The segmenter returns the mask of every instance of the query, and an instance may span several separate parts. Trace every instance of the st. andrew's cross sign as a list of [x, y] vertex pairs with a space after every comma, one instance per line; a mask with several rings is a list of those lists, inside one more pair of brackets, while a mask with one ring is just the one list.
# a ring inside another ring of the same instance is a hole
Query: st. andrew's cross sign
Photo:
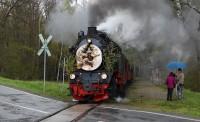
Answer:
[[45, 92], [45, 86], [46, 72], [46, 54], [49, 56], [51, 56], [51, 54], [48, 48], [48, 45], [52, 38], [51, 34], [47, 39], [44, 39], [42, 35], [42, 34], [39, 34], [39, 37], [43, 45], [39, 51], [38, 51], [37, 55], [40, 56], [44, 51], [44, 81], [43, 92]]
[[39, 34], [39, 37], [43, 45], [39, 51], [38, 51], [37, 55], [40, 56], [42, 53], [43, 51], [45, 53], [46, 52], [48, 56], [51, 56], [51, 54], [49, 50], [47, 45], [48, 45], [52, 38], [52, 36], [50, 35], [47, 40], [43, 38], [42, 34]]

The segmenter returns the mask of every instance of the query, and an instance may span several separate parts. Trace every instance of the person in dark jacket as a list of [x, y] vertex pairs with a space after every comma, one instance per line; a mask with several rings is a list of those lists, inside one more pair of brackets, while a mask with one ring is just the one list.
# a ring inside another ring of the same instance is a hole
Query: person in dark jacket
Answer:
[[166, 80], [166, 84], [168, 89], [167, 95], [167, 99], [168, 101], [172, 101], [173, 90], [175, 87], [176, 83], [175, 76], [173, 72], [170, 72]]

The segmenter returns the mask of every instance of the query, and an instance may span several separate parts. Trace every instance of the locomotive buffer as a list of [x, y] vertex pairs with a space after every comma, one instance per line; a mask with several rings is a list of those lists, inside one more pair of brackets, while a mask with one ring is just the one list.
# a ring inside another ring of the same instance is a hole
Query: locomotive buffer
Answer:
[[51, 54], [49, 50], [47, 45], [48, 45], [52, 38], [52, 35], [51, 35], [46, 39], [43, 38], [42, 34], [39, 34], [39, 37], [43, 45], [39, 51], [38, 51], [37, 55], [40, 56], [44, 51], [44, 77], [43, 90], [43, 94], [45, 91], [45, 87], [46, 73], [46, 54], [49, 56], [51, 56]]

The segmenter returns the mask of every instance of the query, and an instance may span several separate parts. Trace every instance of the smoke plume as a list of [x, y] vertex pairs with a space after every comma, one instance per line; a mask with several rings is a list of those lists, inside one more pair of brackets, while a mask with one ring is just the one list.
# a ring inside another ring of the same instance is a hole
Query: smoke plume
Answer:
[[54, 39], [57, 41], [63, 42], [69, 45], [70, 46], [74, 43], [77, 37], [77, 33], [81, 30], [87, 30], [88, 24], [88, 10], [87, 8], [80, 5], [74, 6], [72, 2], [70, 5], [71, 5], [71, 8], [66, 8], [66, 1], [64, 0], [59, 0], [56, 5], [52, 12], [50, 13], [50, 17], [46, 25], [46, 32], [53, 35]]
[[[145, 49], [150, 42], [156, 46], [163, 46], [163, 53], [170, 55], [173, 57], [177, 57], [181, 59], [187, 59], [189, 54], [184, 51], [186, 48], [185, 44], [187, 44], [188, 36], [181, 21], [176, 18], [172, 6], [167, 0], [85, 0], [85, 3], [78, 5], [73, 13], [69, 13], [68, 9], [64, 9], [64, 0], [60, 0], [53, 11], [51, 12], [49, 20], [46, 27], [47, 32], [53, 34], [55, 39], [57, 40], [66, 42], [68, 45], [72, 45], [74, 41], [77, 37], [77, 33], [81, 30], [85, 30], [86, 32], [88, 26], [97, 26], [98, 30], [104, 31], [108, 33], [114, 41], [121, 45], [125, 44], [138, 49], [139, 50]], [[84, 0], [80, 1], [84, 2]]]
[[169, 55], [172, 55], [179, 58], [187, 58], [188, 56], [184, 51], [184, 43], [186, 43], [188, 39], [188, 36], [184, 28], [182, 23], [176, 18], [173, 9], [170, 4], [170, 3], [165, 0], [106, 0], [95, 0], [97, 1], [90, 5], [90, 25], [97, 25], [99, 30], [107, 31], [115, 41], [116, 40], [119, 44], [124, 45], [124, 44], [135, 47], [141, 50], [145, 49], [148, 43], [152, 43], [158, 46], [164, 46], [164, 51], [170, 51]]

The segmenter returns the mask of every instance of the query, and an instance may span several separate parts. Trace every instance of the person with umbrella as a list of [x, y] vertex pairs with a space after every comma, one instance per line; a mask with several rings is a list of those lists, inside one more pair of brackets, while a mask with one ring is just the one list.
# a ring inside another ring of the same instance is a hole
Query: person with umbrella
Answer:
[[183, 98], [183, 92], [184, 80], [184, 76], [183, 69], [187, 67], [186, 63], [178, 61], [172, 61], [167, 64], [167, 68], [170, 70], [176, 70], [176, 80], [177, 84], [176, 85], [176, 94], [178, 98], [179, 99]]

